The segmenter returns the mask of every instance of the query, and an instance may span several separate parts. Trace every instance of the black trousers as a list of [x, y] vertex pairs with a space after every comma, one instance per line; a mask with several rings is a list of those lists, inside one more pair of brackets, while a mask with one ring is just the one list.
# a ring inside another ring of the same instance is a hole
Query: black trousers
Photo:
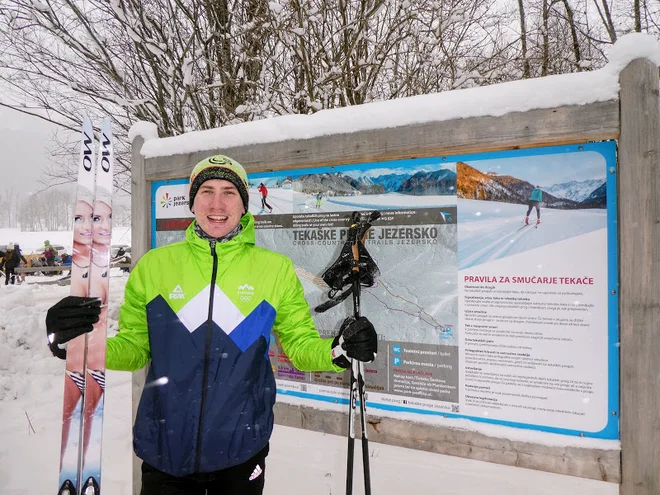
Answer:
[[14, 285], [15, 283], [15, 277], [14, 266], [8, 266], [10, 267], [5, 266], [5, 273], [6, 277], [5, 281], [5, 285], [8, 285], [11, 279], [11, 284]]
[[142, 465], [142, 482], [141, 495], [259, 495], [263, 493], [265, 478], [265, 460], [269, 449], [268, 445], [255, 456], [242, 464], [222, 470], [209, 473], [201, 473], [180, 477], [176, 477], [157, 470], [144, 461]]
[[527, 216], [529, 216], [533, 208], [535, 208], [536, 209], [537, 219], [540, 218], [540, 202], [538, 201], [530, 200], [528, 203], [528, 209], [526, 215]]

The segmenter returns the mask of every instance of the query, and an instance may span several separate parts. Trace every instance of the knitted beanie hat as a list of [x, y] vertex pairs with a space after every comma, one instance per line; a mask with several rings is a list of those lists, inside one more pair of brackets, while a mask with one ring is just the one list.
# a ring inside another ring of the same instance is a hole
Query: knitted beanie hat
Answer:
[[192, 211], [195, 197], [200, 187], [205, 181], [213, 179], [221, 179], [226, 180], [234, 184], [240, 194], [246, 213], [249, 208], [248, 190], [249, 186], [246, 172], [240, 164], [227, 156], [221, 155], [216, 155], [199, 162], [194, 168], [190, 177], [189, 202], [189, 206]]

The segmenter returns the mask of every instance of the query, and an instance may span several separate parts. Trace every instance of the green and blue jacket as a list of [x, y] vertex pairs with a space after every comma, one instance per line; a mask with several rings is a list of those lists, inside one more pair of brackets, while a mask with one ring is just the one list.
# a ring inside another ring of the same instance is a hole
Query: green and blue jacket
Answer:
[[268, 354], [271, 330], [277, 334], [284, 351], [295, 366], [302, 371], [344, 371], [332, 364], [331, 339], [321, 339], [315, 327], [300, 282], [288, 257], [254, 246], [254, 218], [248, 212], [242, 219], [243, 231], [230, 241], [222, 243], [202, 239], [194, 233], [194, 222], [187, 228], [185, 241], [155, 249], [146, 253], [132, 271], [126, 286], [119, 322], [120, 333], [107, 341], [107, 365], [109, 369], [134, 371], [151, 362], [134, 425], [134, 447], [136, 455], [157, 469], [176, 476], [220, 470], [243, 463], [264, 448], [272, 433], [276, 385]]

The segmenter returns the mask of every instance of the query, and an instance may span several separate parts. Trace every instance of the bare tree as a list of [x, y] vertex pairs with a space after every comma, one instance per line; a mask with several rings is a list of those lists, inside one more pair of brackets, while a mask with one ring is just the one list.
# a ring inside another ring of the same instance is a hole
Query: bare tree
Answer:
[[[129, 144], [126, 137], [129, 126], [138, 119], [155, 122], [162, 137], [290, 113], [311, 113], [324, 109], [518, 79], [598, 68], [606, 62], [606, 50], [621, 34], [634, 30], [660, 34], [660, 2], [653, 0], [528, 0], [506, 3], [495, 0], [90, 0], [0, 0], [0, 104], [30, 112], [28, 106], [33, 104], [46, 109], [45, 117], [76, 133], [84, 112], [95, 118], [111, 115], [116, 128], [117, 188], [129, 191]], [[52, 153], [57, 161], [48, 172], [51, 184], [75, 180], [77, 134], [62, 134]]]
[[524, 4], [524, 0], [518, 0], [518, 5], [520, 20], [520, 27], [521, 55], [523, 66], [523, 79], [529, 78], [531, 73], [529, 59], [528, 61], [527, 46], [527, 31], [525, 15]]
[[18, 191], [14, 188], [6, 188], [0, 192], [0, 211], [3, 213], [0, 216], [0, 227], [4, 228], [17, 226], [17, 219], [19, 203], [19, 196]]
[[[176, 0], [93, 0], [83, 3], [72, 0], [13, 0], [0, 8], [0, 84], [13, 95], [13, 101], [4, 99], [0, 105], [19, 107], [27, 102], [46, 108], [48, 119], [76, 132], [84, 112], [94, 117], [112, 116], [119, 139], [116, 151], [120, 186], [127, 181], [121, 177], [129, 170], [126, 133], [133, 120], [155, 121], [162, 136], [179, 134], [188, 130], [209, 128], [263, 116], [254, 112], [243, 112], [237, 117], [236, 110], [244, 101], [255, 100], [261, 74], [262, 42], [266, 34], [262, 22], [255, 19], [264, 9], [264, 2], [253, 0], [249, 2], [211, 0], [187, 2]], [[59, 177], [71, 181], [75, 167], [67, 163], [59, 163]], [[77, 146], [74, 139], [67, 141], [67, 149]]]
[[611, 43], [616, 42], [617, 38], [617, 33], [612, 18], [611, 10], [608, 3], [608, 0], [601, 0], [601, 4], [599, 4], [598, 0], [593, 0], [597, 11], [600, 18], [606, 30], [609, 37]]
[[45, 192], [34, 194], [21, 202], [17, 215], [17, 222], [12, 226], [16, 227], [20, 226], [23, 230], [42, 231], [71, 230], [73, 227], [73, 193], [65, 191], [52, 189]]

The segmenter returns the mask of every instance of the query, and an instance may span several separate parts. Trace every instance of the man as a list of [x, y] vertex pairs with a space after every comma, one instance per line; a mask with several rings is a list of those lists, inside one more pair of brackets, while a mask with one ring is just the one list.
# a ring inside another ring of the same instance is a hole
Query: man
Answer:
[[528, 203], [528, 208], [525, 219], [525, 225], [529, 225], [529, 216], [532, 210], [532, 208], [536, 208], [537, 220], [537, 225], [540, 224], [540, 205], [542, 201], [542, 191], [539, 185], [536, 185], [531, 194]]
[[[273, 428], [273, 405], [275, 401], [275, 382], [268, 354], [271, 329], [275, 331], [286, 354], [297, 368], [304, 371], [341, 371], [350, 366], [347, 357], [367, 362], [376, 358], [377, 334], [367, 318], [347, 318], [335, 339], [322, 339], [316, 330], [302, 288], [289, 258], [254, 245], [254, 218], [248, 211], [248, 184], [246, 172], [236, 161], [221, 155], [208, 158], [195, 167], [190, 178], [189, 203], [196, 220], [187, 228], [185, 241], [148, 251], [129, 275], [119, 321], [119, 334], [107, 342], [107, 368], [132, 371], [151, 363], [134, 426], [134, 450], [143, 461], [142, 495], [162, 494], [257, 495], [263, 491], [268, 442]], [[91, 329], [99, 314], [98, 301], [68, 296], [48, 311], [47, 330], [51, 348]]]

